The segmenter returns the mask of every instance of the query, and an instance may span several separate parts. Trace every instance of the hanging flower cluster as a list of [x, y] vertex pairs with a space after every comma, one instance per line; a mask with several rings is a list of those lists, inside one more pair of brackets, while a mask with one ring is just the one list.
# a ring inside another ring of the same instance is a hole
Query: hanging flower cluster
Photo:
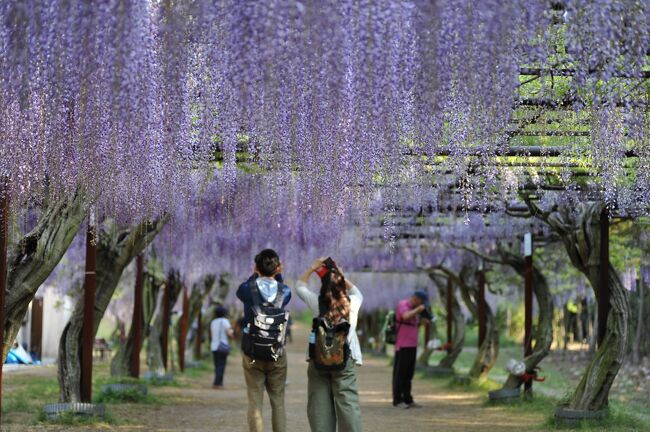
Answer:
[[[192, 2], [107, 0], [101, 3], [31, 0], [7, 0], [0, 7], [0, 131], [1, 175], [10, 177], [16, 201], [81, 190], [109, 212], [134, 215], [169, 209], [179, 192], [190, 193], [187, 172], [215, 159], [222, 165], [224, 190], [231, 194], [238, 190], [236, 163], [243, 158], [271, 176], [272, 188], [280, 194], [298, 181], [298, 201], [309, 203], [326, 194], [340, 202], [340, 213], [366, 208], [378, 188], [392, 190], [384, 195], [389, 212], [404, 189], [418, 187], [421, 192], [434, 187], [440, 175], [453, 176], [464, 207], [488, 205], [487, 194], [516, 185], [503, 161], [518, 133], [534, 133], [536, 110], [549, 113], [573, 107], [573, 115], [561, 112], [552, 132], [563, 131], [563, 121], [584, 114], [590, 123], [591, 137], [562, 140], [560, 163], [569, 167], [576, 155], [575, 143], [580, 143], [579, 157], [601, 181], [599, 190], [611, 208], [632, 204], [647, 213], [649, 169], [644, 85], [650, 36], [650, 6], [637, 0], [550, 2], [543, 0], [460, 0], [452, 2], [343, 0], [310, 3], [293, 0], [254, 2], [231, 0], [197, 0]], [[637, 174], [626, 165], [626, 150], [634, 152]], [[522, 82], [522, 67], [540, 78]], [[568, 171], [562, 178], [568, 189], [576, 183]], [[545, 129], [537, 143], [551, 144]]]
[[190, 62], [192, 53], [185, 42], [186, 32], [182, 23], [188, 19], [173, 8], [141, 2], [111, 0], [97, 4], [90, 2], [36, 1], [5, 1], [0, 6], [0, 154], [0, 175], [8, 177], [16, 205], [21, 205], [31, 199], [54, 198], [63, 194], [82, 193], [102, 211], [122, 217], [147, 216], [165, 209], [176, 193], [183, 190], [187, 168], [203, 154], [190, 137]]

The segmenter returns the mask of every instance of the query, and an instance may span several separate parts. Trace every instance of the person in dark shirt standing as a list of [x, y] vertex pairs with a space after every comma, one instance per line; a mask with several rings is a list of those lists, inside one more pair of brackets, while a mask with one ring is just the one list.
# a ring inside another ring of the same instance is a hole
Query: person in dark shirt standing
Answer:
[[[247, 387], [248, 411], [247, 418], [250, 432], [263, 432], [262, 409], [264, 390], [268, 393], [272, 410], [272, 426], [273, 432], [286, 432], [286, 416], [284, 402], [287, 367], [286, 354], [274, 361], [255, 359], [246, 354], [242, 346], [242, 361], [245, 379]], [[236, 295], [242, 302], [244, 306], [244, 315], [242, 340], [250, 331], [250, 323], [254, 316], [254, 291], [257, 291], [264, 302], [279, 304], [284, 309], [291, 299], [291, 289], [282, 282], [282, 266], [278, 255], [273, 249], [264, 249], [255, 258], [255, 267], [253, 275], [239, 286]]]

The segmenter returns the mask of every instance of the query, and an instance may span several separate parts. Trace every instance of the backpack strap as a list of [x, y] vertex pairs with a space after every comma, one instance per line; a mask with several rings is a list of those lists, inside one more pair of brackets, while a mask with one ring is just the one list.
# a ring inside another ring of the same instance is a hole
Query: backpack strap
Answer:
[[273, 302], [268, 302], [263, 299], [255, 280], [253, 280], [251, 288], [251, 295], [253, 303], [253, 308], [259, 309], [262, 305], [266, 305], [270, 304], [274, 307], [279, 309], [282, 308], [284, 297], [284, 285], [278, 282], [277, 294]]
[[327, 311], [323, 305], [323, 304], [321, 301], [321, 296], [319, 295], [318, 299], [319, 313], [319, 317], [323, 317]]
[[281, 309], [284, 301], [285, 291], [285, 285], [282, 283], [278, 282], [278, 284], [277, 293], [273, 303], [274, 307], [278, 309]]

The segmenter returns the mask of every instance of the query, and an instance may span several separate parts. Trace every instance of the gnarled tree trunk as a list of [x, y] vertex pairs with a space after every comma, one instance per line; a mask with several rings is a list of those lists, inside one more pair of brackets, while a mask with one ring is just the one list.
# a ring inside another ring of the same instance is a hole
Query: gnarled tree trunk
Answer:
[[[156, 308], [156, 302], [160, 291], [165, 282], [164, 277], [161, 272], [152, 271], [148, 268], [144, 275], [142, 327], [144, 331], [142, 335], [143, 342], [145, 338]], [[111, 363], [111, 376], [132, 376], [131, 365], [131, 361], [135, 344], [135, 337], [134, 326], [131, 325], [126, 341], [118, 346], [116, 353]]]
[[[463, 315], [459, 304], [455, 295], [452, 298], [452, 310], [454, 326], [452, 336], [452, 347], [448, 350], [446, 355], [439, 362], [438, 367], [445, 368], [452, 368], [455, 362], [462, 351], [464, 345], [465, 335], [465, 319]], [[444, 301], [446, 308], [447, 286], [446, 279], [438, 275], [434, 272], [429, 272], [429, 277], [435, 282], [439, 289], [441, 301]]]
[[[189, 316], [188, 325], [192, 325], [198, 318], [200, 312], [206, 299], [210, 294], [214, 288], [216, 277], [214, 274], [208, 274], [202, 278], [200, 282], [194, 284], [189, 299]], [[197, 332], [192, 332], [188, 342], [191, 347], [194, 344], [198, 335]]]
[[431, 356], [435, 350], [430, 348], [427, 343], [432, 339], [437, 337], [437, 326], [435, 320], [431, 320], [428, 328], [429, 340], [426, 340], [425, 341], [425, 345], [423, 350], [417, 360], [417, 365], [420, 367], [427, 367]]
[[[499, 346], [499, 336], [494, 315], [489, 305], [485, 303], [486, 330], [485, 339], [479, 348], [476, 356], [468, 375], [471, 379], [481, 380], [485, 379], [487, 375], [496, 362], [498, 356]], [[445, 267], [440, 267], [440, 269], [446, 276], [451, 278], [458, 287], [465, 304], [468, 309], [478, 323], [478, 293], [477, 270], [468, 265], [464, 265], [458, 274]]]
[[169, 295], [169, 308], [171, 309], [177, 301], [182, 289], [182, 284], [180, 280], [180, 274], [176, 271], [172, 270], [169, 274], [163, 291], [159, 295], [158, 303], [151, 326], [149, 327], [147, 339], [147, 365], [149, 370], [158, 373], [164, 373], [165, 371], [162, 340], [163, 336], [164, 296]]
[[12, 343], [16, 337], [29, 305], [41, 285], [52, 272], [63, 256], [80, 228], [86, 213], [82, 194], [78, 192], [73, 195], [65, 197], [48, 205], [39, 219], [35, 228], [25, 235], [18, 241], [9, 247], [7, 259], [7, 288], [4, 311], [3, 355], [1, 361], [5, 360]]
[[[609, 300], [610, 308], [605, 335], [573, 394], [568, 401], [568, 408], [582, 410], [599, 410], [607, 407], [610, 388], [625, 357], [627, 343], [629, 306], [626, 291], [614, 267], [608, 261], [609, 277]], [[607, 216], [603, 214], [604, 202], [587, 202], [578, 204], [576, 208], [561, 208], [555, 207], [549, 211], [541, 210], [534, 201], [527, 200], [528, 205], [536, 216], [548, 223], [561, 238], [573, 265], [586, 276], [593, 288], [598, 302], [606, 300], [599, 298], [600, 254], [601, 240], [600, 219]]]
[[[533, 291], [539, 307], [539, 312], [538, 323], [533, 337], [535, 342], [531, 356], [526, 356], [523, 360], [526, 366], [526, 372], [531, 373], [548, 354], [550, 351], [553, 339], [553, 300], [546, 279], [537, 265], [533, 264]], [[498, 257], [485, 254], [479, 251], [466, 246], [461, 248], [480, 257], [486, 261], [502, 265], [508, 265], [512, 268], [523, 278], [526, 270], [524, 257], [519, 254], [513, 253], [502, 244], [497, 247]], [[523, 382], [519, 376], [509, 374], [503, 388], [518, 388]]]
[[[553, 339], [553, 300], [545, 277], [539, 268], [533, 263], [533, 291], [538, 303], [539, 311], [538, 322], [533, 336], [534, 340], [533, 352], [523, 360], [526, 366], [526, 372], [531, 373], [548, 354], [550, 351]], [[503, 261], [509, 265], [523, 278], [525, 273], [525, 261], [524, 257], [511, 253], [500, 246], [499, 251]], [[523, 382], [519, 376], [509, 374], [503, 388], [518, 388]]]
[[373, 349], [376, 355], [386, 355], [386, 348], [385, 339], [383, 335], [384, 329], [384, 322], [386, 319], [387, 312], [383, 309], [379, 309], [374, 312], [372, 322], [371, 331], [375, 341]]
[[[97, 283], [95, 297], [95, 306], [93, 328], [95, 334], [126, 266], [139, 254], [144, 250], [162, 228], [169, 218], [165, 217], [153, 223], [144, 222], [136, 226], [121, 230], [117, 229], [113, 223], [105, 223], [98, 236], [97, 253]], [[77, 402], [81, 400], [80, 393], [80, 379], [81, 339], [83, 323], [83, 296], [82, 294], [76, 304], [70, 319], [65, 327], [60, 340], [58, 364], [58, 378], [60, 390], [60, 401], [65, 402]]]

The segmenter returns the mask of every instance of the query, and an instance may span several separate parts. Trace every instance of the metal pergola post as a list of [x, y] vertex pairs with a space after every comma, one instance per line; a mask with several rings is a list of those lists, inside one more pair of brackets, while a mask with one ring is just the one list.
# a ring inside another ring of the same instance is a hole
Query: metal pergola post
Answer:
[[201, 358], [202, 338], [203, 329], [202, 326], [202, 312], [199, 308], [197, 319], [197, 330], [195, 340], [195, 359], [198, 360]]
[[82, 335], [81, 375], [80, 380], [80, 391], [81, 401], [89, 403], [92, 401], [92, 379], [94, 336], [94, 306], [96, 286], [96, 231], [90, 220], [86, 238], [86, 258], [84, 288], [84, 305]]
[[169, 332], [171, 307], [170, 302], [170, 293], [171, 287], [169, 283], [167, 283], [164, 289], [162, 307], [163, 308], [162, 315], [161, 343], [162, 359], [165, 370], [169, 369], [168, 368], [168, 340]]
[[180, 330], [179, 347], [178, 351], [179, 355], [179, 368], [182, 373], [185, 368], [185, 354], [187, 342], [188, 325], [189, 317], [189, 299], [187, 289], [184, 285], [182, 296], [182, 314], [180, 324]]
[[600, 347], [605, 337], [607, 329], [607, 321], [610, 310], [609, 270], [609, 217], [605, 209], [601, 214], [600, 219], [600, 266], [598, 290], [598, 311], [597, 336], [598, 346]]
[[452, 349], [452, 333], [453, 311], [453, 283], [451, 278], [447, 278], [447, 346], [448, 346], [447, 350], [449, 353]]
[[43, 297], [37, 297], [32, 301], [31, 314], [30, 345], [30, 351], [35, 352], [38, 360], [41, 360], [42, 356], [43, 310]]
[[134, 305], [132, 321], [133, 331], [133, 348], [131, 360], [131, 376], [135, 378], [139, 378], [140, 370], [140, 352], [142, 347], [143, 317], [143, 295], [144, 273], [144, 259], [142, 253], [136, 257], [136, 277], [134, 291]]
[[[532, 331], [533, 297], [533, 270], [532, 233], [526, 233], [524, 237], [525, 273], [524, 271], [525, 287], [524, 294], [525, 312], [524, 335], [524, 358], [532, 354]], [[532, 392], [532, 380], [527, 380], [524, 386], [525, 393], [529, 393]]]
[[485, 292], [485, 275], [484, 270], [480, 268], [478, 276], [478, 316], [479, 324], [478, 345], [479, 349], [483, 344], [486, 336], [486, 315]]

